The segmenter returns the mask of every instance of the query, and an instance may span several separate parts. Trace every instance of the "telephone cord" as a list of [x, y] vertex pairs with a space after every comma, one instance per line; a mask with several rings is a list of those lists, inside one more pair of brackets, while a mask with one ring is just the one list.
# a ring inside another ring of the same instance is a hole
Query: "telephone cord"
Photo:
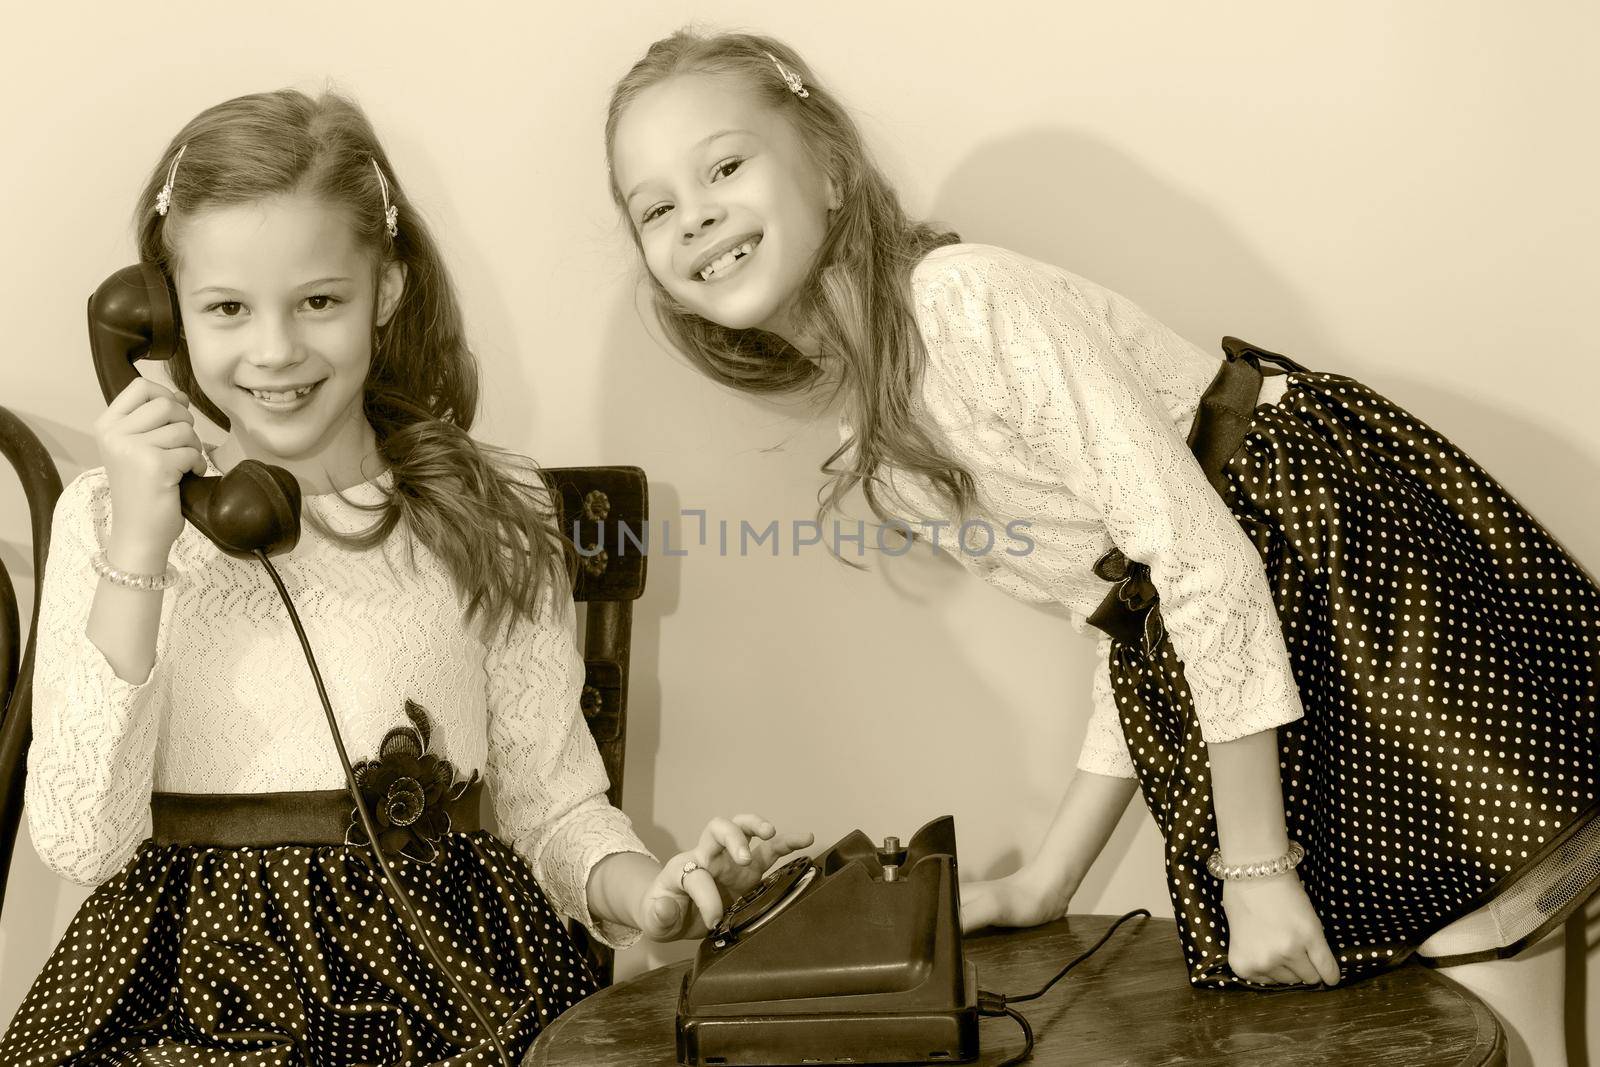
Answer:
[[411, 922], [416, 938], [436, 967], [447, 979], [488, 1036], [502, 1067], [511, 1067], [510, 1059], [496, 1029], [481, 1007], [442, 959], [424, 931], [421, 920], [378, 844], [379, 835], [366, 802], [362, 796], [344, 746], [342, 737], [306, 634], [283, 581], [263, 550], [257, 549], [254, 554], [261, 561], [284, 603], [303, 651], [328, 723], [332, 737], [358, 817], [392, 897]]
[[1035, 1000], [1041, 997], [1078, 965], [1098, 951], [1107, 942], [1122, 923], [1136, 916], [1150, 917], [1150, 913], [1141, 907], [1123, 915], [1113, 923], [1096, 943], [1069, 962], [1038, 990], [1013, 996], [979, 990], [979, 1015], [987, 1017], [1010, 1017], [1018, 1023], [1023, 1031], [1025, 1042], [1023, 1051], [1001, 1063], [996, 1067], [1013, 1067], [1030, 1059], [1035, 1041], [1032, 1029], [1026, 1018], [1009, 1005]]

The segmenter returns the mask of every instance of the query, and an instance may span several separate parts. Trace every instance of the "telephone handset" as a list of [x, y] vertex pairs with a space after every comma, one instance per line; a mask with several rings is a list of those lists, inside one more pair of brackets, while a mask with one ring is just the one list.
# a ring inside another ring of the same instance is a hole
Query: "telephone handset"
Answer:
[[[296, 479], [284, 469], [245, 459], [221, 477], [184, 475], [179, 487], [182, 516], [223, 551], [238, 558], [254, 558], [258, 549], [272, 556], [292, 549], [299, 539], [300, 493]], [[88, 302], [88, 327], [96, 374], [108, 404], [139, 375], [133, 364], [140, 359], [167, 360], [182, 348], [176, 299], [166, 275], [155, 263], [143, 262], [119, 270], [100, 285]]]

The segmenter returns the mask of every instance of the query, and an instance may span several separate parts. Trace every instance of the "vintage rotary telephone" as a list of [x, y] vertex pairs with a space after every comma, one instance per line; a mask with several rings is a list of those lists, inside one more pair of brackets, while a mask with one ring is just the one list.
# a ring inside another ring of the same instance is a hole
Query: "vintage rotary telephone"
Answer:
[[[301, 499], [297, 480], [286, 470], [246, 458], [221, 477], [184, 476], [178, 487], [182, 516], [224, 552], [241, 559], [259, 559], [282, 598], [312, 674], [359, 819], [371, 843], [380, 840], [369, 809], [361, 795], [315, 660], [288, 592], [268, 557], [292, 550], [299, 538]], [[176, 295], [170, 278], [155, 263], [143, 262], [119, 270], [99, 286], [88, 302], [88, 325], [92, 356], [104, 397], [108, 404], [139, 375], [133, 364], [142, 359], [164, 361], [181, 352], [183, 342]], [[493, 1024], [442, 959], [423, 931], [423, 926], [381, 849], [371, 849], [392, 895], [409, 918], [422, 947], [468, 1005], [505, 1067], [510, 1067], [509, 1057]]]
[[963, 957], [953, 818], [946, 816], [926, 824], [904, 848], [893, 836], [880, 847], [858, 829], [816, 858], [797, 858], [777, 868], [733, 906], [701, 945], [680, 992], [676, 1018], [678, 1062], [690, 1065], [971, 1062], [978, 1054], [978, 990], [975, 969]]
[[964, 960], [954, 822], [946, 815], [923, 826], [904, 847], [892, 836], [879, 846], [858, 829], [815, 858], [800, 857], [776, 868], [733, 905], [702, 943], [680, 989], [675, 1020], [678, 1063], [691, 1067], [740, 1067], [744, 1065], [962, 1063], [978, 1058], [980, 1017], [1009, 1017], [1021, 1027], [1025, 1048], [996, 1066], [1011, 1067], [1030, 1059], [1035, 1039], [1029, 1021], [1011, 1005], [1038, 999], [1105, 944], [1127, 919], [1151, 914], [1141, 908], [1117, 918], [1096, 944], [1073, 958], [1037, 991], [1008, 995], [979, 989], [974, 965]]

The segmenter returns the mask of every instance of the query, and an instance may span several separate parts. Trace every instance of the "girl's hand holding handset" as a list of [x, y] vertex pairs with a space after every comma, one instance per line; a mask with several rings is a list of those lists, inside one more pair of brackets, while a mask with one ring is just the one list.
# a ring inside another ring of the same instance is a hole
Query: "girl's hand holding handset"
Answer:
[[[105, 470], [111, 508], [111, 529], [102, 557], [111, 577], [119, 573], [137, 578], [167, 575], [169, 555], [184, 525], [177, 486], [187, 473], [204, 474], [207, 468], [186, 395], [141, 377], [128, 385], [95, 421], [95, 435]], [[120, 679], [139, 685], [153, 668], [163, 594], [149, 592], [163, 587], [106, 579], [99, 581], [85, 630]]]
[[671, 857], [645, 891], [637, 909], [639, 926], [647, 938], [662, 941], [705, 936], [721, 919], [730, 903], [758, 884], [767, 870], [789, 853], [810, 846], [815, 838], [809, 833], [779, 833], [771, 822], [753, 813], [713, 819], [707, 824], [694, 848]]
[[113, 567], [137, 573], [161, 573], [184, 523], [179, 504], [178, 484], [186, 473], [205, 474], [206, 463], [186, 395], [141, 377], [121, 392], [95, 422], [95, 434], [107, 476], [114, 520], [106, 555]]

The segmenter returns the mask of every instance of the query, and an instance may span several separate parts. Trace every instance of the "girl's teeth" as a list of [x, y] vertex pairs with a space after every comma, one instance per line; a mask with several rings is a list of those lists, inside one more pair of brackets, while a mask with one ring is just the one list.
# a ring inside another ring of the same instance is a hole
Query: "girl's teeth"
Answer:
[[741, 256], [749, 254], [755, 246], [756, 241], [749, 241], [728, 251], [703, 269], [700, 274], [701, 280], [709, 280], [736, 262]]
[[271, 402], [286, 402], [304, 396], [310, 392], [313, 386], [307, 386], [296, 390], [282, 391], [251, 390], [252, 394], [259, 399]]

